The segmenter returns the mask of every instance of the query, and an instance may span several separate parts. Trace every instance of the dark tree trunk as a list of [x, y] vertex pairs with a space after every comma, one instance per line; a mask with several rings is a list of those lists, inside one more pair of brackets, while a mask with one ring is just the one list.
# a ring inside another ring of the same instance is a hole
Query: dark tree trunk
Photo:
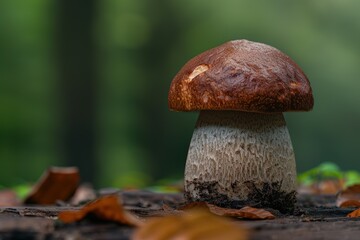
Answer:
[[149, 18], [151, 22], [153, 31], [151, 37], [142, 51], [140, 56], [143, 61], [142, 65], [147, 77], [145, 84], [147, 84], [147, 93], [144, 97], [143, 102], [143, 111], [147, 119], [143, 123], [143, 130], [142, 134], [144, 143], [143, 144], [147, 149], [151, 163], [148, 163], [151, 175], [155, 180], [170, 176], [178, 171], [178, 167], [170, 156], [175, 153], [170, 152], [172, 141], [166, 138], [165, 127], [166, 114], [168, 114], [167, 95], [168, 89], [164, 89], [164, 82], [170, 82], [171, 78], [168, 74], [168, 70], [164, 66], [168, 58], [169, 53], [177, 43], [177, 40], [182, 33], [181, 26], [178, 21], [178, 11], [169, 0], [153, 0], [151, 5], [149, 5]]
[[97, 155], [96, 132], [96, 91], [98, 76], [96, 64], [96, 51], [94, 41], [93, 29], [96, 12], [96, 0], [79, 0], [75, 1], [67, 0], [57, 0], [56, 11], [57, 9], [55, 36], [58, 62], [57, 63], [58, 69], [60, 100], [60, 149], [63, 162], [67, 165], [79, 166], [83, 181], [94, 181], [95, 169]]

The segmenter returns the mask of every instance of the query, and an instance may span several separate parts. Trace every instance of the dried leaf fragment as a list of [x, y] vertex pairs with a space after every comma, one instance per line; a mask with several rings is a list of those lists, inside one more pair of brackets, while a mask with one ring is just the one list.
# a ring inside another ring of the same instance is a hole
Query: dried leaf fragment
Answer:
[[360, 207], [360, 184], [357, 184], [353, 185], [340, 192], [337, 197], [336, 204], [339, 207]]
[[117, 195], [107, 195], [109, 196], [104, 196], [85, 205], [81, 210], [77, 211], [64, 211], [58, 214], [58, 219], [65, 223], [70, 223], [79, 221], [83, 219], [90, 214], [96, 218], [100, 220], [111, 221], [131, 226], [138, 226], [142, 224], [142, 221], [132, 214], [124, 209]]
[[344, 180], [342, 179], [338, 179], [340, 180], [326, 180], [322, 181], [317, 184], [317, 190], [318, 194], [325, 194], [334, 195], [336, 194], [344, 188]]
[[358, 200], [345, 200], [341, 199], [341, 201], [340, 199], [338, 204], [337, 202], [337, 206], [342, 208], [355, 207], [360, 207], [360, 201]]
[[152, 219], [147, 222], [135, 232], [132, 239], [135, 240], [165, 240], [169, 239], [194, 240], [200, 239], [213, 240], [217, 239], [236, 240], [244, 240], [248, 239], [248, 231], [244, 228], [227, 219], [214, 215], [203, 209], [199, 208], [183, 212], [179, 215], [168, 216], [161, 218], [156, 218]]
[[270, 212], [263, 209], [259, 209], [247, 206], [244, 207], [239, 210], [239, 211], [242, 215], [243, 218], [252, 219], [275, 219], [275, 216], [271, 213]]
[[0, 193], [0, 207], [4, 207], [17, 206], [21, 203], [20, 202], [15, 192], [11, 190], [1, 190]]
[[360, 209], [356, 209], [358, 210], [355, 210], [347, 215], [347, 217], [354, 218], [360, 217]]
[[195, 208], [200, 208], [205, 209], [216, 215], [230, 217], [236, 217], [248, 219], [255, 219], [259, 220], [268, 219], [273, 219], [276, 217], [271, 213], [263, 209], [259, 209], [251, 207], [246, 206], [240, 209], [231, 209], [219, 207], [218, 206], [203, 202], [194, 202], [187, 205], [182, 208], [184, 210]]
[[43, 174], [39, 180], [25, 200], [24, 203], [27, 204], [37, 204], [44, 205], [53, 204], [60, 200], [65, 201], [69, 200], [76, 190], [78, 186], [80, 179], [79, 170], [75, 167], [67, 167], [63, 168], [57, 167], [51, 167]]
[[310, 185], [300, 185], [297, 191], [302, 194], [319, 194], [332, 195], [336, 195], [340, 191], [344, 189], [345, 181], [342, 179], [335, 180], [331, 179], [332, 180], [324, 180], [317, 182], [314, 183]]
[[94, 189], [93, 189], [91, 185], [87, 184], [83, 184], [79, 186], [73, 195], [70, 201], [71, 204], [74, 205], [78, 205], [86, 201], [90, 201], [95, 199], [96, 198], [96, 194]]

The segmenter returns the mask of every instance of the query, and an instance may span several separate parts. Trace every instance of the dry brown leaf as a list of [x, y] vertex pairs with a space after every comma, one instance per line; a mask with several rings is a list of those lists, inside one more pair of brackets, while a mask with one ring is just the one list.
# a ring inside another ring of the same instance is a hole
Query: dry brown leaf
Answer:
[[303, 194], [321, 194], [334, 195], [338, 193], [342, 190], [344, 189], [345, 182], [342, 178], [338, 180], [325, 180], [314, 183], [310, 185], [300, 185], [297, 190], [298, 193]]
[[65, 223], [70, 223], [82, 220], [83, 219], [90, 214], [100, 220], [111, 221], [132, 226], [138, 226], [142, 224], [142, 221], [132, 214], [124, 209], [117, 195], [107, 195], [109, 196], [104, 196], [85, 205], [81, 210], [75, 211], [64, 211], [58, 214], [58, 219]]
[[161, 218], [157, 218], [151, 219], [147, 222], [135, 232], [132, 239], [135, 240], [168, 240], [166, 239], [189, 240], [201, 239], [212, 240], [222, 239], [231, 240], [244, 240], [248, 239], [248, 231], [244, 228], [227, 219], [214, 215], [203, 209], [199, 208], [183, 212], [179, 215], [169, 216]]
[[337, 197], [336, 205], [339, 207], [360, 207], [360, 184], [357, 184], [353, 185], [340, 192]]
[[360, 217], [360, 209], [356, 209], [358, 210], [355, 210], [347, 215], [347, 217], [354, 218]]
[[263, 209], [259, 209], [250, 207], [247, 206], [240, 209], [231, 209], [219, 207], [215, 205], [209, 204], [205, 202], [193, 202], [183, 207], [182, 210], [186, 210], [196, 208], [201, 208], [209, 211], [214, 214], [221, 216], [232, 217], [236, 217], [250, 219], [256, 219], [260, 220], [267, 219], [274, 219], [275, 217], [273, 214]]
[[20, 202], [15, 192], [11, 190], [3, 190], [1, 191], [0, 192], [0, 207], [5, 207], [16, 206], [20, 205]]
[[337, 202], [337, 206], [343, 208], [356, 207], [360, 207], [360, 201], [358, 200], [339, 200], [342, 202], [338, 204]]
[[70, 201], [69, 202], [73, 205], [78, 205], [87, 201], [90, 201], [95, 199], [96, 198], [96, 194], [94, 189], [93, 189], [91, 185], [87, 184], [83, 184], [79, 186], [73, 195]]
[[57, 200], [65, 201], [69, 200], [76, 190], [80, 181], [80, 177], [78, 169], [74, 167], [58, 168], [60, 167], [52, 167], [47, 170], [41, 177], [28, 196], [23, 203], [28, 204], [38, 204], [43, 205], [54, 204]]
[[320, 194], [325, 194], [334, 195], [336, 194], [344, 188], [344, 180], [342, 179], [338, 179], [340, 180], [326, 180], [320, 181], [317, 185], [317, 193]]
[[242, 208], [238, 211], [242, 212], [243, 216], [243, 218], [252, 219], [275, 219], [275, 216], [271, 213], [270, 212], [263, 209], [259, 209], [247, 206], [246, 206]]

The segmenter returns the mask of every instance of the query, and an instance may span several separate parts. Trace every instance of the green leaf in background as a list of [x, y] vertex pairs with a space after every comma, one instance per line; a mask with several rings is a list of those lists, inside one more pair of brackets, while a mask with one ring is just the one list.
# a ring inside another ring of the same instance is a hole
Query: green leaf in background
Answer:
[[154, 186], [147, 187], [146, 189], [153, 192], [162, 193], [177, 193], [181, 192], [183, 182], [182, 181], [182, 180], [170, 178], [164, 178], [166, 179], [162, 179], [156, 182]]
[[347, 187], [355, 184], [359, 184], [360, 182], [360, 173], [356, 171], [348, 171], [346, 172], [345, 173], [345, 187]]
[[16, 192], [17, 196], [21, 199], [24, 199], [28, 194], [31, 190], [31, 186], [27, 184], [21, 184], [23, 185], [18, 185], [14, 187], [12, 187], [12, 190]]
[[335, 164], [330, 162], [325, 162], [314, 168], [307, 171], [298, 175], [298, 182], [301, 184], [306, 185], [310, 185], [317, 182], [330, 179], [339, 180], [341, 179], [345, 181], [345, 185], [346, 187], [352, 185], [360, 183], [360, 173], [356, 171], [341, 171], [339, 167]]
[[343, 178], [343, 174], [337, 165], [333, 163], [327, 162], [325, 162], [314, 168], [307, 171], [303, 173], [298, 176], [298, 181], [302, 184], [306, 185], [310, 185], [316, 182], [327, 179], [339, 179]]

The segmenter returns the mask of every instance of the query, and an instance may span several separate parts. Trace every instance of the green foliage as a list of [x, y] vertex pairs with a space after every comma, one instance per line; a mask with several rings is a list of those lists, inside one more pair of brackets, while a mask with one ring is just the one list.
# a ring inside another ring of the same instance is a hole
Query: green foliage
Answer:
[[27, 184], [21, 184], [10, 187], [7, 187], [0, 185], [0, 190], [6, 189], [10, 189], [15, 192], [17, 196], [21, 199], [24, 199], [28, 194], [31, 190], [31, 185]]
[[17, 195], [20, 199], [24, 199], [29, 193], [30, 192], [32, 187], [30, 185], [26, 184], [21, 184], [23, 185], [18, 185], [11, 188], [11, 189], [15, 191]]
[[344, 179], [346, 180], [345, 182], [345, 186], [350, 186], [355, 184], [359, 184], [360, 182], [360, 173], [356, 171], [348, 171], [344, 173]]
[[148, 184], [149, 180], [146, 175], [146, 174], [139, 172], [134, 172], [128, 171], [130, 172], [125, 172], [112, 177], [114, 180], [111, 185], [119, 188], [130, 189], [134, 189], [132, 188], [138, 189], [143, 188]]
[[147, 187], [146, 190], [148, 190], [152, 192], [161, 193], [178, 193], [179, 191], [180, 190], [171, 186], [149, 186], [151, 187]]
[[345, 182], [345, 186], [349, 186], [355, 184], [360, 183], [360, 173], [356, 171], [341, 171], [339, 167], [335, 164], [330, 162], [325, 162], [316, 167], [298, 175], [298, 180], [301, 184], [308, 185], [324, 180], [332, 179], [339, 180], [344, 180]]
[[156, 182], [154, 185], [147, 188], [146, 189], [153, 192], [166, 193], [177, 193], [181, 191], [182, 184], [182, 180], [169, 178], [164, 178], [166, 179], [162, 179]]

